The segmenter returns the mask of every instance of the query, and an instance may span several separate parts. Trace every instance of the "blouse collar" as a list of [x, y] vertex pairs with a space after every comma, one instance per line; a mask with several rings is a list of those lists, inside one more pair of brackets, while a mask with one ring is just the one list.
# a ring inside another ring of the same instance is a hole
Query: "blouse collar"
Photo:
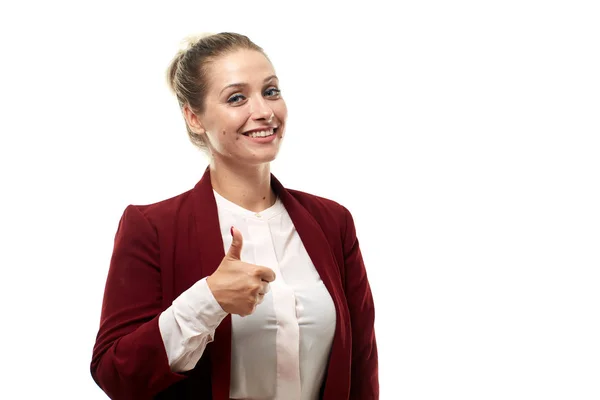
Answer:
[[223, 197], [213, 189], [213, 193], [216, 201], [217, 207], [220, 211], [226, 211], [248, 218], [259, 220], [268, 220], [282, 213], [285, 209], [278, 195], [274, 204], [265, 210], [259, 212], [255, 212], [242, 207]]

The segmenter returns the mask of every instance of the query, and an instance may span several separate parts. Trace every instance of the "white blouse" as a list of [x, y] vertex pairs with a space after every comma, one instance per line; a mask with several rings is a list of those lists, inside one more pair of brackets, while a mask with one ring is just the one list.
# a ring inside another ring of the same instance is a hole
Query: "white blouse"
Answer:
[[[230, 398], [235, 399], [317, 400], [326, 369], [336, 323], [334, 304], [300, 239], [288, 214], [279, 198], [273, 206], [259, 213], [245, 209], [226, 199], [213, 190], [217, 205], [220, 228], [226, 253], [232, 242], [230, 227], [235, 226], [243, 235], [242, 261], [271, 268], [276, 273], [276, 280], [270, 283], [270, 290], [252, 315], [244, 317], [232, 314], [231, 375]], [[192, 370], [202, 355], [206, 345], [212, 341], [217, 327], [226, 315], [212, 294], [204, 278], [183, 293], [159, 316], [159, 326], [171, 369], [176, 373]]]

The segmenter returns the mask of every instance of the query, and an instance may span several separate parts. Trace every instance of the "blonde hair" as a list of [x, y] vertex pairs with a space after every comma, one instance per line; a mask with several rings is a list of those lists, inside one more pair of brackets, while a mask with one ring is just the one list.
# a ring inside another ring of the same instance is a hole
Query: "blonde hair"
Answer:
[[[187, 37], [181, 42], [182, 46], [171, 62], [167, 70], [167, 78], [168, 84], [178, 101], [181, 111], [187, 104], [194, 113], [202, 113], [205, 108], [205, 101], [208, 90], [208, 65], [220, 56], [239, 49], [246, 49], [259, 51], [266, 56], [264, 50], [255, 44], [246, 36], [236, 33], [224, 32], [219, 34], [205, 33]], [[204, 135], [195, 134], [186, 123], [187, 132], [191, 142], [210, 156]]]

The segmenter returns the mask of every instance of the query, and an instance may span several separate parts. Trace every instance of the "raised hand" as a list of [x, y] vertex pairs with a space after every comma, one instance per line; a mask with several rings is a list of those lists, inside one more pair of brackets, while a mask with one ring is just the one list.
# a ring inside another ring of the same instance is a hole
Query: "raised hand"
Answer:
[[214, 296], [224, 311], [242, 316], [246, 316], [253, 313], [257, 305], [261, 303], [269, 288], [269, 282], [275, 281], [275, 273], [267, 267], [241, 262], [241, 253], [243, 245], [243, 237], [238, 230], [232, 227], [231, 231], [233, 240], [228, 252], [215, 272], [207, 278], [207, 283]]

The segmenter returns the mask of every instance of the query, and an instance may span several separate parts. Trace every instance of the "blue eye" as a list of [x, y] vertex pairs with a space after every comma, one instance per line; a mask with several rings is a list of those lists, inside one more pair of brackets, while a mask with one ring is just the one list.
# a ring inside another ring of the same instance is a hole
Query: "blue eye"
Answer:
[[270, 97], [273, 97], [277, 96], [281, 94], [281, 90], [278, 89], [273, 87], [274, 88], [270, 88], [265, 91], [265, 94]]
[[227, 102], [231, 104], [236, 103], [238, 103], [244, 100], [244, 96], [240, 94], [236, 94], [228, 99]]

